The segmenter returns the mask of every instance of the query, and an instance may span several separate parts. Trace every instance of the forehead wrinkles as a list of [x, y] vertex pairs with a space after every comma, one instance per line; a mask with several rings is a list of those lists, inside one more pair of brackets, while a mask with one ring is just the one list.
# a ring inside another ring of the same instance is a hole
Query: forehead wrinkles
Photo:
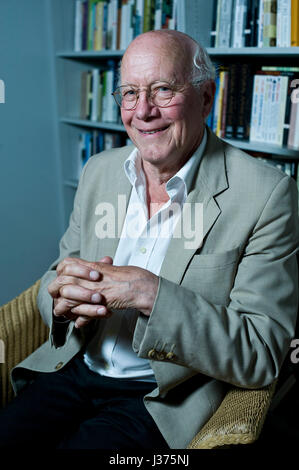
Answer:
[[172, 82], [183, 83], [187, 75], [187, 70], [186, 57], [182, 52], [182, 48], [166, 48], [164, 43], [164, 47], [157, 47], [157, 45], [151, 48], [147, 47], [143, 48], [139, 47], [127, 52], [124, 57], [121, 66], [121, 75], [122, 83], [135, 83], [137, 84], [145, 82], [150, 83], [157, 80]]

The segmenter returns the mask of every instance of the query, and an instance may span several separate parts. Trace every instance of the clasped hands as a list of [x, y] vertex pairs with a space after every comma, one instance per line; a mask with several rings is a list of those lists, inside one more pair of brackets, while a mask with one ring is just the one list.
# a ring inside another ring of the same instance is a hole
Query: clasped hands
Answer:
[[149, 271], [135, 266], [113, 266], [111, 257], [104, 257], [98, 262], [91, 262], [78, 258], [66, 258], [59, 263], [56, 269], [57, 277], [48, 285], [48, 291], [54, 300], [54, 315], [61, 318], [61, 316], [74, 321], [77, 328], [84, 326], [94, 319], [101, 318], [108, 318], [112, 313], [111, 309], [118, 309], [135, 308], [149, 317], [153, 307], [159, 284], [159, 278]]

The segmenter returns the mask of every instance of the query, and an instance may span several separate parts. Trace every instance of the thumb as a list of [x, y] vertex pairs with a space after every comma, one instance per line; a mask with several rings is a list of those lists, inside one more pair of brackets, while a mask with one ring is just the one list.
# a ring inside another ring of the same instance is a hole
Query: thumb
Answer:
[[106, 256], [102, 258], [98, 261], [100, 262], [112, 265], [113, 264], [113, 260], [110, 256]]

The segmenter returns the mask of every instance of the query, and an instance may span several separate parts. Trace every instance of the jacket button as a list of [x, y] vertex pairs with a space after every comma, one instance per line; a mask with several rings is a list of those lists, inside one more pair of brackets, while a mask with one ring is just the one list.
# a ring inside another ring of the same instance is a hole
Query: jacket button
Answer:
[[61, 367], [65, 364], [62, 362], [61, 362], [57, 363], [57, 365], [55, 366], [55, 370], [57, 370], [61, 369]]
[[154, 358], [156, 354], [156, 351], [153, 349], [151, 349], [148, 353], [148, 357], [150, 358]]
[[166, 356], [166, 357], [168, 360], [172, 360], [174, 357], [174, 353], [170, 352], [168, 352]]
[[160, 360], [164, 360], [166, 356], [165, 352], [159, 352], [157, 355], [157, 359]]

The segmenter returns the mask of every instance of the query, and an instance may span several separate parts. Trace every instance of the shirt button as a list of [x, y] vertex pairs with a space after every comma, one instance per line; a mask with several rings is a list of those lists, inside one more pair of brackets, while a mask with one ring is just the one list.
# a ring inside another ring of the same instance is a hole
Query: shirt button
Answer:
[[57, 363], [57, 365], [55, 366], [55, 370], [58, 370], [62, 368], [60, 367], [62, 367], [64, 363], [62, 362], [61, 362]]
[[141, 253], [144, 254], [145, 254], [147, 250], [146, 249], [145, 247], [141, 247], [140, 250]]

